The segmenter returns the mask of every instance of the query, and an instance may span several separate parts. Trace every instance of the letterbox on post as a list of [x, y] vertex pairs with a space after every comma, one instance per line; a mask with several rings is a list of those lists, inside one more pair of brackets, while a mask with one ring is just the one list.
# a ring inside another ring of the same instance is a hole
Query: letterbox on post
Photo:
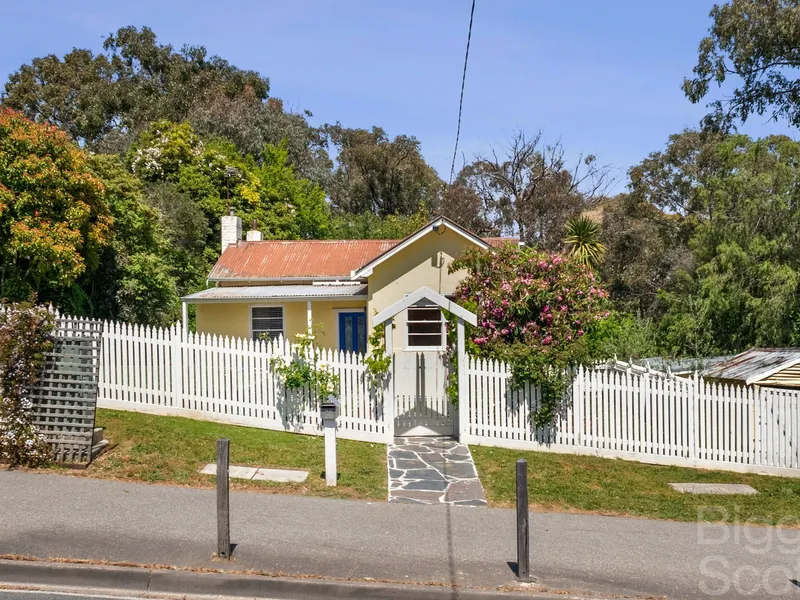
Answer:
[[326, 486], [336, 486], [337, 482], [336, 439], [336, 419], [339, 414], [339, 402], [335, 397], [331, 396], [328, 400], [320, 403], [320, 416], [324, 430], [325, 462]]

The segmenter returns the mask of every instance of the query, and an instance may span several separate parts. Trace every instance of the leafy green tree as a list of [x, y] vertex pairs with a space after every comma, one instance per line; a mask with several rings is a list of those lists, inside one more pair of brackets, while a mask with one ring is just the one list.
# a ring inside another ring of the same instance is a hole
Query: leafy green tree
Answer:
[[73, 144], [65, 134], [52, 126], [36, 124], [13, 110], [0, 108], [0, 295], [9, 300], [25, 300], [35, 291], [40, 301], [51, 301], [73, 310], [71, 299], [82, 297], [81, 291], [74, 289], [79, 278], [92, 273], [97, 269], [102, 251], [110, 242], [112, 221], [103, 185], [90, 171], [86, 155]]
[[580, 215], [569, 219], [566, 226], [566, 235], [563, 241], [571, 257], [586, 265], [594, 268], [600, 263], [607, 251], [606, 247], [600, 240], [600, 226], [588, 216]]
[[118, 278], [114, 281], [118, 287], [117, 298], [119, 305], [118, 318], [124, 321], [164, 326], [174, 323], [179, 316], [180, 306], [175, 280], [168, 265], [159, 254], [138, 253], [122, 258]]
[[163, 256], [171, 264], [179, 294], [184, 295], [202, 288], [210, 267], [218, 256], [218, 244], [210, 245], [211, 231], [205, 214], [198, 204], [187, 194], [181, 191], [175, 182], [158, 182], [144, 185], [144, 202], [157, 213], [157, 220], [168, 242], [168, 249]]
[[279, 99], [269, 98], [266, 103], [253, 102], [251, 98], [219, 96], [207, 103], [197, 104], [186, 117], [196, 132], [204, 138], [223, 138], [232, 142], [241, 154], [261, 157], [265, 145], [286, 147], [288, 161], [294, 168], [298, 176], [312, 181], [325, 189], [333, 164], [327, 152], [327, 137], [322, 128], [311, 127], [306, 119], [312, 115], [307, 111], [301, 114], [284, 111], [283, 104]]
[[289, 220], [267, 232], [269, 236], [277, 239], [286, 238], [321, 239], [328, 236], [330, 217], [324, 191], [310, 180], [298, 177], [289, 161], [288, 152], [285, 143], [277, 146], [269, 145], [264, 147], [260, 165], [255, 172], [261, 208], [261, 213], [252, 212], [252, 216], [260, 222], [259, 217], [268, 220], [266, 207], [288, 206]]
[[89, 168], [103, 182], [111, 215], [114, 219], [112, 242], [102, 253], [98, 270], [93, 276], [81, 278], [81, 286], [87, 293], [93, 316], [161, 326], [173, 323], [179, 316], [179, 305], [175, 279], [172, 275], [173, 269], [180, 274], [182, 265], [170, 263], [176, 249], [168, 241], [158, 221], [158, 213], [146, 203], [141, 182], [129, 173], [119, 156], [95, 154], [89, 157]]
[[800, 280], [800, 259], [796, 251], [800, 238], [800, 144], [780, 135], [754, 141], [743, 135], [709, 137], [688, 132], [672, 138], [667, 152], [649, 157], [647, 167], [633, 172], [632, 195], [646, 202], [680, 210], [675, 218], [676, 228], [687, 240], [693, 259], [676, 271], [673, 285], [660, 289], [660, 301], [668, 310], [660, 324], [669, 353], [699, 355], [740, 351], [751, 346], [781, 346], [797, 344], [798, 296]]
[[105, 52], [96, 56], [89, 50], [75, 49], [61, 59], [53, 55], [34, 59], [9, 77], [2, 100], [4, 105], [22, 111], [25, 116], [38, 122], [50, 122], [65, 130], [72, 138], [93, 147], [100, 145], [120, 148], [118, 138], [126, 139], [129, 133], [137, 134], [151, 122], [164, 119], [175, 121], [183, 120], [196, 106], [210, 103], [219, 98], [245, 98], [254, 104], [260, 104], [268, 97], [269, 81], [256, 72], [239, 69], [219, 57], [209, 56], [203, 46], [185, 46], [178, 52], [172, 46], [158, 44], [154, 32], [148, 28], [123, 27], [106, 38], [103, 45]]
[[596, 326], [587, 337], [588, 351], [589, 355], [596, 359], [602, 360], [614, 358], [625, 361], [659, 356], [663, 353], [659, 345], [660, 337], [657, 324], [651, 319], [638, 317], [631, 314], [612, 312], [609, 318], [599, 321]]
[[422, 206], [429, 209], [435, 206], [443, 185], [433, 168], [427, 164], [421, 154], [419, 141], [415, 138], [403, 135], [390, 139], [383, 129], [374, 126], [371, 130], [359, 129], [347, 129], [338, 124], [326, 126], [326, 132], [337, 151], [336, 166], [327, 187], [333, 208], [340, 212], [355, 214], [371, 212], [383, 217], [393, 214], [402, 215], [412, 214]]
[[332, 217], [328, 238], [334, 239], [401, 239], [406, 237], [421, 228], [430, 221], [430, 215], [426, 209], [421, 208], [416, 212], [408, 216], [400, 215], [389, 215], [383, 218], [371, 212], [356, 214], [346, 213]]
[[249, 225], [254, 222], [267, 239], [316, 239], [327, 237], [329, 225], [329, 211], [324, 191], [314, 183], [296, 175], [285, 144], [264, 146], [259, 162], [254, 157], [242, 155], [231, 142], [222, 139], [202, 140], [188, 123], [157, 121], [149, 126], [130, 147], [127, 158], [131, 171], [147, 182], [146, 192], [147, 202], [158, 211], [160, 221], [175, 250], [172, 260], [175, 271], [180, 270], [178, 289], [181, 294], [201, 288], [207, 274], [219, 254], [220, 218], [232, 210]]
[[712, 85], [722, 86], [729, 78], [737, 78], [738, 86], [732, 92], [728, 100], [715, 100], [709, 104], [712, 111], [707, 120], [707, 124], [725, 128], [735, 120], [745, 121], [751, 116], [769, 114], [772, 119], [785, 118], [795, 126], [800, 125], [800, 82], [795, 73], [800, 64], [800, 2], [796, 0], [731, 0], [725, 3], [714, 5], [710, 13], [712, 21], [708, 36], [702, 39], [693, 78], [684, 80], [683, 87], [685, 94], [692, 102], [697, 103], [707, 96]]
[[627, 193], [607, 200], [598, 207], [602, 219], [601, 240], [608, 249], [597, 271], [607, 285], [613, 300], [618, 309], [656, 319], [663, 315], [664, 307], [658, 296], [662, 290], [674, 288], [678, 270], [691, 271], [694, 267], [693, 256], [688, 244], [688, 235], [684, 230], [680, 215], [667, 213], [644, 201], [638, 201]]

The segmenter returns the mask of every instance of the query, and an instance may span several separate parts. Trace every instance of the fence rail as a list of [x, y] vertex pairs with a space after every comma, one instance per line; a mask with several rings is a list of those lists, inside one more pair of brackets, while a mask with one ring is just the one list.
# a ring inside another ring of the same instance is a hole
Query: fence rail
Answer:
[[[104, 328], [98, 402], [100, 407], [206, 419], [220, 422], [308, 434], [323, 434], [318, 409], [305, 400], [304, 390], [290, 391], [285, 389], [271, 366], [271, 360], [277, 356], [289, 360], [292, 348], [284, 341], [258, 341], [183, 332], [177, 325], [170, 328], [157, 328], [107, 321]], [[382, 397], [372, 391], [366, 380], [366, 370], [358, 354], [340, 351], [320, 350], [321, 358], [340, 379], [341, 416], [338, 420], [338, 435], [344, 438], [365, 441], [387, 442], [391, 428], [387, 428]]]
[[468, 410], [467, 431], [462, 431], [461, 440], [471, 444], [626, 458], [671, 465], [707, 467], [800, 476], [800, 440], [800, 391], [713, 383], [699, 377], [685, 378], [669, 375], [601, 367], [591, 369], [579, 368], [572, 374], [566, 401], [551, 425], [543, 428], [533, 427], [533, 416], [542, 401], [539, 390], [532, 385], [520, 390], [510, 389], [511, 372], [508, 365], [495, 361], [471, 358], [467, 358], [468, 398], [462, 400], [461, 410]]

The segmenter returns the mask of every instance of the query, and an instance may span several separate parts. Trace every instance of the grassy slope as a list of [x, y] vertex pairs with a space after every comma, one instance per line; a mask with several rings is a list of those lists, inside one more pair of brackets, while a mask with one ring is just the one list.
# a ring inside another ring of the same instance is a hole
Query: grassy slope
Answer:
[[[568, 510], [630, 515], [688, 521], [700, 520], [765, 523], [800, 524], [800, 479], [796, 479], [649, 465], [628, 461], [537, 452], [523, 452], [498, 448], [472, 446], [471, 450], [482, 482], [491, 503], [496, 506], [512, 506], [515, 501], [515, 461], [519, 458], [527, 458], [529, 475], [529, 502], [537, 508], [544, 510]], [[747, 483], [761, 492], [754, 496], [732, 496], [680, 494], [667, 485], [671, 482]]]
[[[700, 519], [715, 521], [800, 524], [800, 479], [796, 479], [649, 465], [628, 461], [472, 446], [471, 451], [491, 505], [510, 507], [515, 503], [515, 460], [521, 457], [528, 459], [531, 505], [540, 510], [576, 511], [693, 521]], [[203, 465], [215, 461], [215, 440], [221, 436], [231, 439], [231, 464], [310, 470], [309, 480], [303, 484], [281, 484], [232, 480], [232, 488], [324, 496], [385, 500], [387, 487], [386, 454], [385, 445], [339, 440], [337, 444], [339, 465], [339, 485], [331, 489], [324, 485], [323, 438], [177, 418], [100, 409], [96, 423], [106, 428], [106, 437], [118, 445], [95, 461], [86, 471], [72, 471], [75, 475], [137, 481], [211, 487], [215, 478], [197, 473]], [[668, 487], [669, 482], [747, 483], [761, 492], [756, 496], [714, 496], [681, 494]]]
[[301, 484], [280, 484], [232, 479], [232, 489], [248, 489], [336, 497], [386, 499], [387, 492], [386, 445], [337, 440], [339, 481], [337, 487], [325, 487], [323, 438], [179, 418], [100, 409], [97, 414], [97, 425], [105, 428], [106, 438], [119, 445], [100, 457], [85, 472], [75, 472], [85, 476], [210, 487], [214, 485], [215, 477], [199, 474], [198, 470], [208, 463], [215, 462], [215, 440], [227, 436], [231, 441], [231, 464], [268, 467], [302, 469], [310, 471], [308, 482]]

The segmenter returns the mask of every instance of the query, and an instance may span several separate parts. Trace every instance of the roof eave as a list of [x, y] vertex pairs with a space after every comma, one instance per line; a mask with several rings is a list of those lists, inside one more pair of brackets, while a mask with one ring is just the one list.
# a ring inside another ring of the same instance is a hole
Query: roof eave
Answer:
[[193, 298], [189, 296], [180, 297], [181, 302], [192, 304], [221, 303], [239, 303], [262, 302], [279, 302], [296, 301], [301, 302], [309, 300], [314, 301], [324, 301], [339, 300], [343, 301], [358, 300], [365, 300], [369, 297], [365, 294], [347, 296], [341, 295], [309, 296], [260, 297], [244, 297], [222, 298]]

